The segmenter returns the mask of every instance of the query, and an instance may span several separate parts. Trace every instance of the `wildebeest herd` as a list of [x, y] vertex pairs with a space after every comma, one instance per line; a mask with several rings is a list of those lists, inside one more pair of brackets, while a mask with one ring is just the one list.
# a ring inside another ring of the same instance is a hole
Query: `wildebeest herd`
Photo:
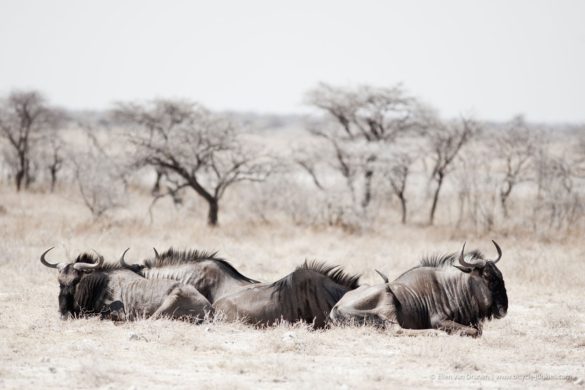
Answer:
[[359, 285], [360, 275], [348, 275], [341, 267], [306, 261], [289, 274], [272, 283], [263, 283], [243, 275], [227, 261], [212, 253], [197, 251], [178, 251], [170, 249], [160, 254], [154, 249], [154, 257], [144, 260], [142, 264], [128, 264], [125, 259], [126, 249], [117, 263], [105, 263], [102, 255], [82, 253], [72, 262], [51, 263], [45, 258], [52, 247], [41, 255], [40, 260], [43, 265], [57, 269], [60, 288], [59, 297], [59, 311], [63, 319], [96, 315], [116, 321], [166, 317], [197, 322], [216, 317], [228, 321], [241, 321], [258, 326], [272, 325], [281, 321], [294, 322], [303, 321], [317, 328], [346, 323], [367, 323], [382, 326], [395, 324], [408, 329], [440, 329], [447, 332], [476, 337], [481, 335], [483, 321], [506, 316], [508, 303], [504, 280], [496, 264], [502, 258], [502, 251], [494, 240], [498, 258], [489, 261], [477, 250], [465, 253], [465, 244], [460, 253], [423, 258], [418, 265], [391, 281], [378, 271], [384, 282], [376, 285]]

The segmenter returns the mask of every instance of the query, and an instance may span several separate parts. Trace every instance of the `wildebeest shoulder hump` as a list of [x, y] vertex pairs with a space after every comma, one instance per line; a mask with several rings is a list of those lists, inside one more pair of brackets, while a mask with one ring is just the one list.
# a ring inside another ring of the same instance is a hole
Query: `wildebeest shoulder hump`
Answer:
[[245, 281], [251, 283], [259, 283], [259, 281], [250, 278], [242, 274], [226, 260], [217, 256], [217, 252], [211, 252], [195, 250], [176, 250], [171, 248], [166, 251], [153, 258], [145, 260], [144, 265], [147, 268], [154, 268], [177, 265], [196, 262], [209, 261], [213, 261], [221, 267], [235, 279]]
[[315, 261], [306, 261], [295, 269], [292, 273], [273, 283], [272, 286], [275, 287], [275, 292], [280, 292], [290, 286], [293, 275], [302, 273], [306, 271], [312, 271], [322, 275], [330, 279], [336, 283], [346, 288], [351, 290], [359, 287], [359, 280], [362, 275], [352, 275], [345, 272], [343, 270], [339, 265], [328, 265], [323, 262]]

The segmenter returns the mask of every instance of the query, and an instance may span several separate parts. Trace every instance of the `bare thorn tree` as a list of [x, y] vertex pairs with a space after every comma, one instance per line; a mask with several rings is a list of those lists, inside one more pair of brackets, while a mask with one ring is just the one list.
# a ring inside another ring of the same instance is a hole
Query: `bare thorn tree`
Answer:
[[366, 144], [393, 144], [400, 135], [410, 131], [424, 129], [427, 121], [426, 115], [427, 109], [415, 99], [407, 94], [400, 85], [388, 88], [380, 88], [368, 86], [361, 86], [354, 88], [337, 87], [326, 84], [320, 84], [306, 94], [307, 103], [327, 113], [337, 126], [329, 126], [323, 123], [312, 127], [308, 130], [315, 135], [327, 140], [335, 152], [336, 168], [345, 179], [354, 202], [358, 201], [355, 187], [358, 179], [364, 183], [359, 202], [365, 211], [372, 199], [372, 184], [377, 164], [379, 147], [370, 147]]
[[59, 129], [51, 129], [44, 133], [40, 144], [43, 146], [38, 148], [38, 157], [40, 160], [40, 165], [49, 177], [49, 186], [51, 192], [54, 192], [59, 176], [59, 174], [63, 168], [66, 160], [66, 154], [67, 154], [65, 141], [60, 134]]
[[381, 88], [369, 86], [360, 86], [356, 88], [343, 88], [321, 83], [314, 89], [309, 91], [306, 96], [307, 103], [326, 112], [335, 119], [340, 126], [338, 137], [344, 136], [351, 139], [362, 138], [369, 142], [378, 141], [393, 142], [400, 134], [417, 127], [421, 125], [421, 118], [419, 114], [420, 104], [414, 98], [407, 95], [400, 84], [389, 88]]
[[117, 158], [110, 154], [106, 153], [106, 148], [100, 144], [95, 134], [86, 128], [85, 132], [88, 139], [87, 146], [87, 150], [71, 152], [71, 160], [73, 164], [74, 174], [75, 180], [84, 204], [91, 212], [96, 220], [110, 210], [123, 206], [126, 201], [127, 181], [124, 176], [126, 173], [121, 171], [119, 166], [116, 163]]
[[391, 158], [387, 165], [385, 175], [389, 181], [393, 194], [399, 199], [401, 207], [401, 220], [402, 224], [406, 224], [407, 220], [407, 205], [406, 188], [407, 180], [411, 172], [411, 167], [414, 161], [414, 157], [411, 153], [403, 152], [396, 152]]
[[527, 179], [527, 174], [530, 162], [536, 151], [537, 135], [534, 130], [528, 128], [522, 116], [517, 116], [510, 121], [505, 128], [495, 136], [495, 149], [496, 154], [504, 163], [504, 176], [502, 186], [500, 189], [499, 196], [503, 214], [506, 219], [509, 215], [508, 204], [508, 200], [515, 186]]
[[579, 157], [568, 153], [567, 149], [561, 154], [556, 152], [547, 146], [546, 139], [538, 147], [534, 157], [534, 171], [537, 188], [536, 199], [533, 212], [533, 222], [535, 231], [548, 234], [551, 229], [560, 230], [564, 228], [568, 232], [574, 229], [578, 231], [579, 225], [583, 220], [585, 213], [584, 193], [576, 161]]
[[42, 137], [45, 130], [57, 128], [63, 119], [61, 113], [49, 107], [41, 94], [36, 91], [15, 91], [0, 103], [0, 136], [6, 140], [9, 146], [11, 158], [10, 163], [15, 173], [15, 184], [18, 192], [23, 186], [27, 189], [32, 180], [31, 169], [34, 148]]
[[325, 191], [325, 186], [319, 178], [317, 171], [318, 160], [319, 158], [315, 153], [311, 153], [313, 150], [305, 148], [298, 148], [293, 151], [293, 155], [292, 159], [293, 163], [300, 167], [303, 171], [307, 173], [315, 187], [321, 191]]
[[185, 101], [158, 100], [148, 104], [119, 104], [115, 112], [116, 117], [129, 125], [128, 137], [131, 143], [136, 149], [136, 164], [140, 166], [149, 166], [162, 173], [170, 190], [169, 195], [175, 193], [182, 188], [190, 188], [208, 203], [208, 224], [215, 227], [218, 223], [219, 203], [228, 188], [237, 183], [245, 181], [262, 182], [270, 175], [272, 168], [272, 161], [246, 145], [237, 125], [223, 117], [212, 113], [200, 105]]
[[434, 129], [428, 132], [428, 136], [430, 147], [430, 152], [433, 163], [432, 173], [430, 179], [435, 182], [436, 186], [434, 192], [429, 217], [429, 224], [432, 225], [434, 221], [440, 193], [445, 179], [449, 172], [452, 164], [464, 145], [469, 142], [478, 127], [476, 123], [468, 119], [463, 118], [458, 122], [441, 122], [437, 121]]

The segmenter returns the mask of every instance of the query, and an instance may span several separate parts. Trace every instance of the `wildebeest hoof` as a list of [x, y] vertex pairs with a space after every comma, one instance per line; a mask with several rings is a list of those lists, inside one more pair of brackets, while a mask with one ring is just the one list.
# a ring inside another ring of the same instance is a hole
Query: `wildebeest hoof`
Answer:
[[465, 329], [467, 330], [463, 330], [460, 332], [460, 336], [465, 336], [470, 337], [477, 338], [481, 336], [481, 332], [479, 330], [475, 329]]

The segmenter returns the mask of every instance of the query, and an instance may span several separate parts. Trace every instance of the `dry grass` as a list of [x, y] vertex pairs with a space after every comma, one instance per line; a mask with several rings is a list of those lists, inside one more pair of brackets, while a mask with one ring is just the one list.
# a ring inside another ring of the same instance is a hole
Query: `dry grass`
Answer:
[[510, 306], [507, 318], [486, 324], [482, 339], [463, 338], [432, 331], [416, 335], [396, 329], [383, 331], [369, 327], [337, 327], [324, 331], [312, 331], [301, 325], [284, 326], [258, 330], [239, 324], [209, 323], [199, 326], [169, 321], [141, 321], [119, 325], [95, 319], [62, 322], [58, 319], [56, 274], [38, 262], [40, 252], [50, 246], [57, 245], [53, 258], [95, 247], [109, 259], [116, 259], [126, 247], [131, 247], [130, 259], [136, 260], [150, 255], [152, 245], [162, 249], [170, 246], [216, 249], [246, 275], [269, 282], [289, 272], [307, 257], [345, 265], [350, 272], [364, 272], [364, 282], [379, 282], [372, 269], [377, 268], [395, 277], [427, 253], [459, 250], [462, 240], [491, 254], [493, 250], [487, 237], [458, 236], [443, 228], [384, 226], [356, 236], [332, 229], [305, 229], [282, 224], [257, 225], [241, 220], [237, 212], [227, 210], [220, 229], [207, 229], [199, 215], [206, 210], [175, 209], [164, 201], [156, 207], [155, 224], [150, 225], [147, 211], [149, 198], [133, 193], [129, 208], [108, 219], [94, 222], [73, 194], [14, 193], [11, 189], [0, 189], [0, 233], [0, 388], [149, 388], [153, 387], [198, 388], [312, 388], [386, 388], [394, 386], [444, 387], [580, 387], [585, 379], [585, 314], [582, 303], [585, 281], [585, 244], [574, 242], [540, 244], [529, 238], [495, 237], [505, 251], [501, 266], [507, 284]]

